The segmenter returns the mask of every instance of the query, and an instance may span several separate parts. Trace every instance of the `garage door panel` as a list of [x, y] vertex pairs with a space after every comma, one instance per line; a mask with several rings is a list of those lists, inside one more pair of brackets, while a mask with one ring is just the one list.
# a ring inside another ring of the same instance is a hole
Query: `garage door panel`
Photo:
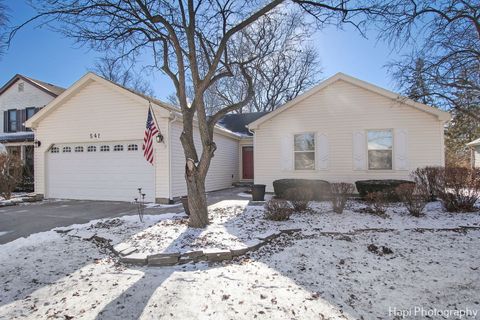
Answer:
[[[104, 200], [131, 201], [138, 196], [138, 188], [142, 188], [142, 192], [146, 194], [146, 201], [154, 201], [154, 168], [144, 158], [140, 147], [142, 141], [122, 141], [118, 142], [87, 144], [62, 144], [56, 145], [58, 153], [47, 152], [46, 156], [47, 170], [47, 197], [52, 198], [78, 199], [85, 200]], [[132, 151], [127, 150], [127, 146], [133, 143], [138, 145], [138, 150]], [[124, 145], [124, 151], [113, 151], [115, 145]], [[85, 152], [74, 152], [76, 146], [83, 146]], [[100, 147], [107, 144], [111, 151], [100, 151]], [[96, 152], [87, 152], [88, 146], [96, 146]], [[64, 145], [71, 147], [72, 152], [63, 152]]]

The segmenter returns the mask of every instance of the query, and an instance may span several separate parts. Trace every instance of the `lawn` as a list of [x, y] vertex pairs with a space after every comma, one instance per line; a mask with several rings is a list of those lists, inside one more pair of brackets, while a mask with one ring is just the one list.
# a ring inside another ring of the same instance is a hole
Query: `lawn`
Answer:
[[[183, 214], [150, 215], [142, 222], [132, 216], [92, 222], [37, 234], [0, 246], [0, 318], [58, 319], [253, 319], [401, 319], [402, 315], [414, 319], [422, 316], [459, 318], [464, 310], [472, 315], [480, 309], [480, 278], [478, 252], [480, 245], [480, 213], [445, 213], [438, 202], [429, 203], [422, 218], [410, 217], [400, 205], [389, 206], [386, 219], [362, 212], [363, 203], [351, 201], [343, 214], [333, 213], [328, 202], [313, 203], [311, 211], [293, 214], [289, 221], [275, 222], [263, 219], [263, 206], [250, 206], [248, 200], [231, 200], [220, 202], [210, 207], [211, 225], [203, 230], [188, 228]], [[163, 252], [185, 252], [195, 250], [224, 250], [244, 247], [256, 239], [286, 228], [302, 230], [291, 234], [282, 234], [254, 252], [219, 263], [205, 261], [168, 267], [136, 266], [122, 263], [106, 244], [93, 240], [99, 237], [110, 240], [112, 246], [126, 245], [135, 249], [137, 254], [153, 254]]]

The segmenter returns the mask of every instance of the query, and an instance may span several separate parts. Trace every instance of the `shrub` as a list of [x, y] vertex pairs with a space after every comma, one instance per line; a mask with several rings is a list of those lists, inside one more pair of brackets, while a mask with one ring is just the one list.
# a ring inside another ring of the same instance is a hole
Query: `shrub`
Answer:
[[339, 214], [343, 212], [347, 201], [349, 196], [354, 192], [354, 188], [353, 184], [349, 183], [332, 183], [331, 186], [331, 199], [333, 210], [335, 213], [339, 213]]
[[287, 190], [295, 188], [301, 188], [311, 190], [313, 193], [311, 200], [319, 200], [319, 201], [328, 199], [330, 196], [330, 183], [326, 181], [322, 180], [295, 179], [281, 179], [273, 182], [274, 191], [277, 197], [282, 198], [287, 198]]
[[396, 188], [396, 193], [398, 197], [407, 209], [410, 214], [416, 217], [421, 216], [422, 212], [428, 201], [431, 196], [425, 187], [426, 186], [421, 185], [403, 184]]
[[23, 174], [23, 163], [19, 157], [11, 154], [5, 153], [0, 153], [0, 195], [6, 199], [10, 199], [13, 192], [17, 186], [22, 180]]
[[480, 170], [461, 167], [448, 167], [440, 170], [439, 188], [438, 186], [437, 195], [442, 202], [446, 210], [450, 212], [464, 212], [475, 211], [475, 203], [480, 197]]
[[432, 167], [426, 166], [428, 167], [418, 168], [410, 174], [414, 181], [419, 188], [426, 192], [429, 196], [429, 201], [435, 201], [438, 191], [441, 187], [441, 183], [442, 181], [441, 177], [443, 169], [442, 167]]
[[292, 188], [286, 191], [286, 199], [289, 200], [294, 210], [298, 212], [303, 212], [307, 210], [313, 197], [313, 191], [309, 189], [297, 187], [298, 188]]
[[386, 215], [386, 211], [388, 204], [388, 200], [389, 196], [382, 192], [378, 191], [376, 192], [371, 192], [367, 194], [366, 199], [369, 205], [368, 212], [379, 216], [385, 217]]
[[356, 181], [355, 184], [361, 198], [365, 200], [367, 199], [367, 195], [370, 193], [380, 192], [383, 193], [387, 200], [393, 202], [399, 201], [398, 197], [396, 196], [395, 189], [400, 185], [405, 183], [409, 183], [413, 184], [413, 181], [403, 180], [393, 180], [366, 180]]
[[265, 218], [269, 220], [278, 221], [283, 221], [288, 220], [293, 210], [288, 201], [283, 200], [279, 199], [273, 199], [266, 202], [264, 207], [265, 209]]

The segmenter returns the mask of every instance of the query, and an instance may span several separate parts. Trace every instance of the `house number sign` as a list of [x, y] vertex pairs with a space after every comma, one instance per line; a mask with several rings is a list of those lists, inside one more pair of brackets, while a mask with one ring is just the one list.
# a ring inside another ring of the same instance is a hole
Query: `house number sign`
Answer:
[[99, 139], [100, 137], [100, 133], [90, 133], [90, 139]]

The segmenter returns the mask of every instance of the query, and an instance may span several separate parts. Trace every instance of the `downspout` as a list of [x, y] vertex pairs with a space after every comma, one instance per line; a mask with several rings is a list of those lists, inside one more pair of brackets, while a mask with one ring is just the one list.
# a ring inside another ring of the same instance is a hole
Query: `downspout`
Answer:
[[168, 161], [169, 181], [169, 187], [168, 185], [169, 191], [168, 190], [169, 196], [169, 204], [173, 203], [173, 188], [172, 177], [173, 179], [172, 170], [172, 148], [171, 129], [172, 123], [177, 120], [177, 116], [174, 112], [170, 112], [170, 115], [168, 125], [168, 150], [169, 154]]

